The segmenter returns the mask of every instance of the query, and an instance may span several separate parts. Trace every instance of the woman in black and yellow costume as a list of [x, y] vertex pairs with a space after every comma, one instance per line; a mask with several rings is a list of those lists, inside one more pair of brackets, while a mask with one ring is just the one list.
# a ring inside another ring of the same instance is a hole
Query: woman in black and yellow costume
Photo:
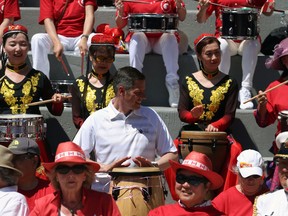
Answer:
[[[217, 170], [224, 180], [224, 184], [220, 191], [229, 188], [237, 183], [237, 177], [232, 171], [232, 165], [236, 164], [238, 156], [242, 150], [242, 146], [229, 135], [229, 127], [235, 116], [237, 104], [238, 90], [238, 83], [228, 75], [224, 74], [218, 69], [221, 59], [220, 43], [217, 38], [209, 34], [201, 34], [194, 42], [195, 49], [199, 64], [199, 70], [186, 77], [183, 81], [180, 87], [180, 96], [178, 108], [179, 117], [182, 122], [189, 123], [182, 127], [178, 138], [174, 140], [179, 152], [179, 158], [181, 161], [181, 148], [178, 147], [183, 142], [182, 135], [182, 131], [205, 131], [211, 133], [203, 134], [202, 140], [206, 139], [207, 144], [209, 139], [208, 135], [217, 132], [227, 132], [228, 136], [224, 134], [227, 144], [224, 148], [225, 154], [222, 158], [217, 158], [221, 163], [221, 169]], [[178, 200], [174, 190], [175, 180], [169, 168], [165, 173], [167, 180], [173, 199]], [[193, 144], [197, 146], [201, 145], [201, 141]], [[191, 140], [200, 138], [189, 137]], [[202, 145], [205, 146], [205, 140]], [[217, 147], [213, 150], [217, 151]], [[212, 146], [212, 141], [210, 145]]]
[[53, 103], [47, 103], [46, 105], [50, 113], [54, 115], [60, 116], [63, 111], [62, 94], [55, 94], [49, 79], [41, 72], [34, 69], [30, 66], [26, 64], [26, 60], [29, 49], [28, 33], [27, 28], [21, 25], [11, 25], [3, 30], [3, 42], [1, 62], [3, 67], [1, 69], [0, 73], [1, 77], [0, 88], [0, 114], [40, 114], [39, 106], [28, 106], [30, 103], [39, 101], [41, 97], [44, 100], [53, 98]]
[[92, 70], [87, 72], [85, 76], [83, 75], [76, 79], [76, 83], [74, 85], [72, 89], [72, 105], [73, 121], [76, 128], [79, 129], [87, 117], [94, 112], [107, 106], [112, 98], [115, 96], [112, 84], [112, 75], [109, 71], [115, 59], [115, 42], [113, 37], [103, 34], [98, 34], [98, 33], [93, 36], [91, 40], [91, 44], [89, 48], [89, 57], [92, 64]]

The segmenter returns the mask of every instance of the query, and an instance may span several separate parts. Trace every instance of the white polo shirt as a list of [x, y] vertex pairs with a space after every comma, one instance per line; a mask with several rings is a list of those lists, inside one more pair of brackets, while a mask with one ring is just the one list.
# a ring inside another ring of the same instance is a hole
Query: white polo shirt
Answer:
[[[177, 150], [165, 124], [158, 114], [150, 108], [141, 106], [139, 109], [132, 112], [127, 116], [115, 109], [113, 104], [113, 100], [111, 100], [108, 106], [94, 113], [87, 118], [74, 138], [73, 142], [81, 146], [87, 157], [89, 157], [89, 153], [94, 150], [95, 152], [96, 161], [104, 164], [108, 164], [118, 159], [128, 156], [135, 157], [142, 156], [151, 161], [155, 160], [156, 155], [161, 156], [169, 152], [176, 152]], [[131, 165], [129, 166], [137, 166], [130, 159]]]
[[0, 206], [0, 215], [22, 216], [28, 216], [29, 212], [29, 209], [26, 200], [25, 196], [17, 192], [17, 186], [7, 186], [9, 187], [0, 188], [0, 201], [1, 199]]
[[283, 216], [288, 214], [288, 201], [287, 199], [288, 197], [283, 188], [282, 190], [275, 191], [271, 193], [267, 193], [260, 196], [255, 200], [253, 215], [262, 216]]

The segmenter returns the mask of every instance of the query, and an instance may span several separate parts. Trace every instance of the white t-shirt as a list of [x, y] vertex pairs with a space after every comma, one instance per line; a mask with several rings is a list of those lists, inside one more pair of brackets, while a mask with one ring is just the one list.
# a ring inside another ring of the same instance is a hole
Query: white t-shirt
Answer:
[[260, 196], [256, 198], [254, 206], [254, 212], [253, 210], [254, 215], [261, 216], [281, 216], [288, 215], [288, 206], [287, 195], [283, 189], [270, 193], [267, 193]]
[[10, 186], [8, 187], [0, 188], [0, 215], [3, 216], [25, 216], [29, 214], [29, 209], [26, 200], [25, 196], [17, 192], [17, 186]]
[[[177, 152], [176, 148], [165, 124], [158, 114], [150, 108], [141, 106], [139, 109], [132, 112], [127, 116], [115, 109], [113, 104], [113, 100], [111, 100], [108, 106], [94, 113], [87, 118], [74, 138], [73, 142], [81, 146], [81, 147], [88, 158], [91, 151], [95, 151], [95, 155], [96, 161], [105, 164], [111, 163], [118, 159], [128, 156], [135, 157], [142, 156], [153, 162], [157, 155], [161, 156], [169, 152]], [[136, 166], [130, 159], [131, 166]]]

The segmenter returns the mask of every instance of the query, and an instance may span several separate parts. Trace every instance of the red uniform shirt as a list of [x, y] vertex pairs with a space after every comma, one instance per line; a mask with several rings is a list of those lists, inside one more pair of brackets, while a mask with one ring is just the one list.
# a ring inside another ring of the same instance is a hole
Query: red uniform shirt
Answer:
[[18, 0], [5, 0], [0, 2], [0, 20], [1, 24], [3, 22], [4, 18], [14, 18], [14, 21], [19, 20], [21, 18], [20, 13], [19, 7]]
[[97, 10], [97, 5], [95, 0], [75, 0], [69, 1], [68, 5], [63, 16], [60, 21], [59, 18], [64, 8], [66, 0], [40, 0], [40, 15], [38, 20], [40, 24], [44, 24], [44, 20], [47, 18], [51, 18], [54, 22], [56, 28], [57, 34], [59, 34], [68, 37], [76, 37], [82, 34], [85, 18], [85, 6], [89, 5], [93, 5], [95, 10]]

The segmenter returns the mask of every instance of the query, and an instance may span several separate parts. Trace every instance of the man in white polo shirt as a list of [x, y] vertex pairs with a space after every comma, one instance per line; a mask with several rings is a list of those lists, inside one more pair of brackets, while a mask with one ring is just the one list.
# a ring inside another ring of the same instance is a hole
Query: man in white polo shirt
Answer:
[[[132, 166], [147, 167], [156, 166], [163, 170], [169, 167], [169, 160], [177, 160], [177, 150], [174, 145], [171, 137], [166, 126], [163, 121], [155, 111], [147, 107], [141, 106], [142, 99], [145, 99], [145, 76], [135, 68], [131, 67], [122, 67], [114, 77], [113, 86], [116, 96], [113, 100], [111, 100], [108, 106], [94, 113], [87, 118], [75, 137], [73, 141], [80, 146], [88, 157], [91, 152], [94, 152], [96, 161], [101, 164], [100, 171], [105, 172], [111, 171], [115, 167]], [[161, 157], [155, 162], [157, 155]]]

